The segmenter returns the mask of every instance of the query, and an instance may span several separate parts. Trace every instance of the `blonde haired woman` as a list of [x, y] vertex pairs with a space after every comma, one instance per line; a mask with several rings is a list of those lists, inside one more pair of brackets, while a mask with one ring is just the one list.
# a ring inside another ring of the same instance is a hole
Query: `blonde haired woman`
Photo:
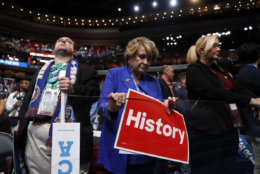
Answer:
[[[102, 90], [98, 107], [101, 114], [105, 116], [104, 124], [103, 125], [99, 148], [98, 162], [103, 163], [106, 170], [111, 173], [118, 174], [136, 174], [153, 173], [155, 163], [155, 159], [144, 155], [130, 154], [125, 154], [119, 153], [119, 150], [114, 148], [114, 145], [117, 132], [126, 100], [126, 94], [129, 89], [133, 89], [162, 101], [161, 90], [158, 80], [153, 77], [146, 72], [153, 61], [155, 60], [159, 53], [154, 42], [145, 37], [138, 37], [128, 42], [125, 53], [125, 57], [127, 58], [128, 65], [123, 67], [110, 69], [107, 74]], [[170, 97], [165, 101], [165, 105], [168, 112], [176, 105], [176, 99]]]
[[191, 46], [187, 54], [187, 62], [190, 64], [187, 70], [187, 78], [186, 80], [188, 92], [188, 96], [190, 100], [194, 101], [185, 114], [185, 118], [188, 129], [190, 142], [191, 168], [192, 174], [220, 174], [230, 174], [235, 173], [236, 159], [238, 148], [238, 134], [236, 127], [242, 123], [239, 119], [240, 115], [236, 114], [237, 108], [249, 105], [260, 106], [260, 98], [253, 98], [252, 96], [237, 85], [232, 78], [217, 65], [216, 61], [219, 57], [220, 49], [220, 43], [218, 38], [212, 34], [207, 36], [203, 36], [198, 39], [195, 45]]

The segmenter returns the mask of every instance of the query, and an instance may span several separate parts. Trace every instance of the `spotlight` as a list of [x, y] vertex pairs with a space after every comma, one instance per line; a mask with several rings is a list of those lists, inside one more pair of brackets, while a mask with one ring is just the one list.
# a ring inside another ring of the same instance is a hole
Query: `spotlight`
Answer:
[[156, 1], [153, 1], [152, 5], [153, 7], [157, 7], [157, 5], [158, 5]]
[[121, 12], [123, 10], [120, 8], [118, 8], [118, 12]]
[[170, 0], [170, 6], [173, 7], [177, 5], [177, 1], [175, 0]]
[[138, 12], [140, 8], [138, 7], [140, 6], [136, 5], [134, 7], [134, 11], [137, 12]]

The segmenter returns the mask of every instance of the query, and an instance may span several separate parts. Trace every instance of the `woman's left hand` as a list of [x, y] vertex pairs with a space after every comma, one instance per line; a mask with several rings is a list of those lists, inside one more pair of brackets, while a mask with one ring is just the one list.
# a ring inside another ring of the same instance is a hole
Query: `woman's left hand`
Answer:
[[178, 99], [179, 98], [173, 97], [168, 97], [168, 99], [165, 99], [164, 102], [165, 107], [168, 114], [172, 113], [171, 112], [175, 107], [177, 103]]

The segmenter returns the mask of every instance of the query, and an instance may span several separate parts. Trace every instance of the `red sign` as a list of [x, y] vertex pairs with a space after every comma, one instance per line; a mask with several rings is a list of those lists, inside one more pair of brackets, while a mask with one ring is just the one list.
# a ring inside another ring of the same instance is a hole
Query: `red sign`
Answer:
[[154, 157], [170, 160], [179, 162], [188, 163], [189, 159], [189, 150], [188, 137], [184, 120], [183, 116], [174, 110], [169, 116], [167, 113], [164, 104], [156, 99], [138, 92], [129, 89], [127, 96], [128, 99], [125, 105], [124, 111], [121, 120], [114, 147], [118, 149], [139, 154], [142, 154]]

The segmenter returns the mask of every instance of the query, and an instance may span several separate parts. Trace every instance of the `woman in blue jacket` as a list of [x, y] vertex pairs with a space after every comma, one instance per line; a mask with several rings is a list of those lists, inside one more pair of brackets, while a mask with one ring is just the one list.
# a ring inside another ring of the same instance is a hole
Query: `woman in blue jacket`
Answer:
[[[138, 37], [128, 42], [124, 56], [127, 58], [128, 64], [123, 67], [110, 69], [107, 74], [100, 97], [99, 106], [99, 110], [105, 117], [103, 125], [99, 148], [98, 162], [104, 164], [105, 169], [112, 173], [118, 174], [143, 173], [153, 173], [154, 158], [143, 155], [129, 154], [125, 154], [119, 153], [119, 150], [114, 148], [114, 145], [117, 132], [126, 99], [126, 94], [130, 88], [162, 101], [161, 89], [157, 79], [146, 73], [153, 60], [156, 59], [159, 53], [154, 42], [144, 37]], [[176, 105], [176, 98], [169, 98], [164, 102], [168, 113]]]

